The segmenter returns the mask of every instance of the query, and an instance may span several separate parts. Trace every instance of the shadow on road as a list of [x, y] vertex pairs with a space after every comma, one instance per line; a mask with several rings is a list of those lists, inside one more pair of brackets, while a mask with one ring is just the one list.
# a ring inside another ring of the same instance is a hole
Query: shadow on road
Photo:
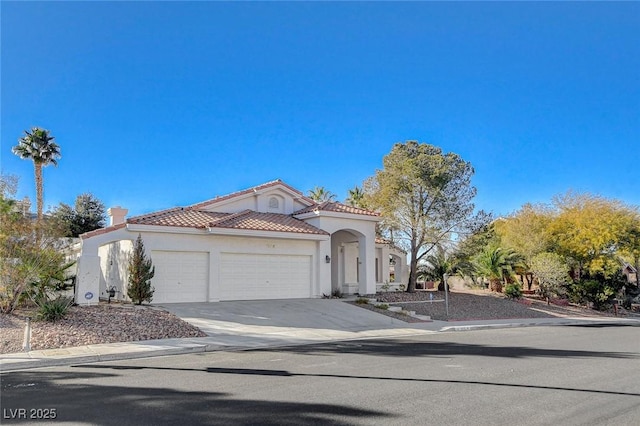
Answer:
[[319, 344], [299, 346], [258, 349], [254, 349], [250, 351], [288, 352], [298, 354], [320, 355], [325, 354], [356, 354], [378, 356], [442, 357], [448, 357], [458, 355], [464, 355], [507, 358], [603, 358], [626, 359], [640, 359], [640, 353], [593, 351], [537, 348], [533, 347], [507, 346], [495, 346], [446, 342], [421, 342], [413, 340], [395, 338], [397, 339], [378, 339], [374, 340]]
[[[371, 423], [384, 423], [395, 416], [383, 412], [351, 407], [346, 405], [239, 399], [234, 399], [231, 394], [212, 391], [207, 392], [185, 391], [169, 388], [135, 387], [110, 385], [118, 378], [118, 374], [93, 374], [85, 372], [63, 372], [50, 373], [36, 372], [15, 372], [2, 375], [2, 404], [5, 414], [1, 424], [10, 424], [14, 421], [23, 424], [30, 419], [8, 418], [9, 413], [17, 413], [18, 408], [55, 408], [57, 421], [97, 425], [196, 425], [200, 424], [217, 425], [301, 425], [322, 424], [343, 425], [350, 424], [345, 418], [367, 419]], [[106, 366], [86, 365], [82, 368], [107, 368]], [[212, 389], [216, 389], [216, 382], [212, 380], [208, 386]], [[122, 371], [128, 367], [110, 368]]]
[[312, 377], [327, 378], [350, 379], [358, 379], [382, 381], [394, 381], [428, 383], [492, 386], [518, 388], [565, 391], [625, 396], [633, 396], [640, 397], [640, 393], [636, 393], [591, 389], [584, 389], [565, 387], [521, 384], [490, 382], [482, 381], [460, 380], [429, 379], [419, 378], [406, 378], [375, 376], [344, 375], [338, 374], [306, 373], [294, 373], [284, 370], [251, 369], [239, 368], [232, 368], [210, 367], [202, 369], [163, 367], [125, 366], [93, 365], [78, 366], [78, 367], [87, 368], [125, 370], [146, 370], [193, 371], [200, 371], [205, 373], [264, 376], [291, 377]]

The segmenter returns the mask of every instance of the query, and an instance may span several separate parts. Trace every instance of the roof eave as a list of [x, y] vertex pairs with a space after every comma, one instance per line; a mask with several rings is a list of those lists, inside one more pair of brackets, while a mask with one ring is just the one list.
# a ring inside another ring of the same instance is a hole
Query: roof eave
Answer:
[[380, 216], [359, 214], [341, 212], [327, 211], [316, 210], [300, 214], [294, 214], [293, 217], [302, 220], [320, 217], [332, 217], [346, 219], [360, 220], [380, 222], [382, 219]]
[[127, 224], [127, 230], [133, 232], [151, 232], [168, 233], [191, 234], [196, 234], [201, 235], [207, 233], [206, 228], [201, 228], [185, 226], [175, 226], [159, 225], [137, 224]]

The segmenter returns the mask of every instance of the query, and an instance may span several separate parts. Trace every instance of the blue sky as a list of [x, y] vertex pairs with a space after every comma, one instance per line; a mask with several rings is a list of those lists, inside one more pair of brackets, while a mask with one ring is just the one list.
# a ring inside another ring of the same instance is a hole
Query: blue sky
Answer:
[[45, 205], [72, 204], [78, 194], [90, 191], [108, 206], [123, 205], [132, 215], [194, 203], [279, 178], [304, 192], [319, 184], [344, 199], [348, 190], [373, 174], [396, 141], [419, 140], [459, 154], [475, 167], [476, 206], [499, 215], [512, 212], [527, 202], [546, 202], [572, 188], [640, 205], [640, 3], [525, 3], [239, 2], [1, 2], [1, 95], [0, 162], [3, 173], [20, 175], [19, 197], [35, 198], [33, 166], [10, 153], [24, 130], [36, 125], [51, 130], [62, 150], [59, 166], [45, 168]]

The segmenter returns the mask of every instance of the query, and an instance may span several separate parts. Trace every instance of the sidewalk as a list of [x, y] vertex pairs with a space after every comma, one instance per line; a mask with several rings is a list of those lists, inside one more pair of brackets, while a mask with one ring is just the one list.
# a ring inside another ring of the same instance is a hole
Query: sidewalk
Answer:
[[0, 372], [4, 372], [35, 368], [160, 356], [219, 351], [257, 349], [361, 339], [384, 338], [395, 338], [430, 334], [440, 332], [464, 331], [518, 327], [568, 325], [627, 325], [640, 326], [640, 319], [566, 317], [559, 318], [477, 321], [436, 321], [407, 324], [402, 328], [374, 328], [366, 330], [352, 331], [329, 329], [285, 327], [281, 326], [259, 327], [254, 325], [234, 324], [234, 328], [220, 329], [216, 332], [210, 332], [208, 337], [198, 338], [172, 339], [93, 345], [69, 348], [53, 349], [0, 355]]

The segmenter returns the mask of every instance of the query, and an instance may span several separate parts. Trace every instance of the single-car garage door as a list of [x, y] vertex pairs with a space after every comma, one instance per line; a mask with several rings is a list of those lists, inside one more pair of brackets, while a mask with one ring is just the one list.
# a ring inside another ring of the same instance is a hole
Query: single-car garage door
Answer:
[[305, 255], [276, 255], [236, 253], [221, 253], [220, 272], [220, 300], [246, 300], [269, 299], [304, 298], [311, 297], [311, 256]]
[[208, 301], [209, 261], [209, 254], [205, 252], [156, 251], [155, 251], [151, 251], [151, 258], [155, 267], [155, 274], [151, 284], [155, 287], [152, 303], [204, 302]]

